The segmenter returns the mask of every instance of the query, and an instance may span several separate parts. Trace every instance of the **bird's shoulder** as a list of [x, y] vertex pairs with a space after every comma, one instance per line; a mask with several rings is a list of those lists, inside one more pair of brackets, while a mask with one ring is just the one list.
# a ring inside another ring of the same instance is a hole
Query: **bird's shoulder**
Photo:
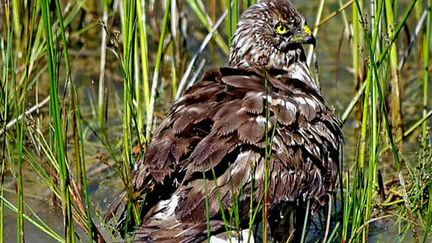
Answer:
[[[174, 173], [189, 176], [197, 172], [207, 171], [220, 163], [226, 156], [242, 146], [247, 146], [262, 149], [265, 145], [265, 130], [277, 126], [291, 137], [291, 130], [308, 130], [311, 122], [316, 123], [316, 131], [320, 125], [339, 134], [339, 122], [328, 107], [320, 92], [301, 80], [293, 78], [290, 74], [282, 70], [273, 70], [261, 71], [227, 67], [208, 70], [199, 82], [189, 88], [179, 100], [172, 107], [167, 117], [158, 128], [143, 160], [139, 162], [135, 178], [137, 187], [140, 188], [146, 179], [150, 178], [158, 182], [162, 182]], [[332, 138], [333, 144], [337, 147], [338, 135]], [[298, 140], [293, 134], [292, 145]], [[316, 137], [325, 136], [317, 131]], [[266, 128], [267, 119], [269, 127]]]

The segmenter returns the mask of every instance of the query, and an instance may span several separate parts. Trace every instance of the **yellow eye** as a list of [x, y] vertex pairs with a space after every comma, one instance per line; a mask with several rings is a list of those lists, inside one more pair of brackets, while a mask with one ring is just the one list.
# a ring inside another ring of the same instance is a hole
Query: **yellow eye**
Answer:
[[281, 23], [278, 23], [276, 26], [276, 33], [280, 35], [284, 35], [289, 32], [288, 27], [285, 25]]

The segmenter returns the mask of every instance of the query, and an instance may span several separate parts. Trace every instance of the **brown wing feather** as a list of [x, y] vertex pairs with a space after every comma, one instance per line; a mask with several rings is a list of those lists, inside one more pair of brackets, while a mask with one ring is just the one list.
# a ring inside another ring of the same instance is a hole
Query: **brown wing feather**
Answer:
[[[264, 148], [266, 138], [265, 129], [267, 121], [269, 130], [268, 139], [272, 136], [272, 130], [276, 128], [272, 142], [271, 175], [270, 191], [272, 206], [276, 208], [281, 202], [291, 202], [311, 198], [314, 210], [326, 202], [325, 195], [333, 189], [336, 177], [339, 145], [342, 140], [340, 123], [327, 106], [319, 91], [298, 79], [294, 79], [287, 73], [280, 71], [276, 74], [268, 73], [260, 73], [234, 68], [221, 68], [207, 72], [202, 81], [191, 87], [173, 107], [168, 116], [158, 129], [144, 159], [138, 162], [137, 169], [134, 175], [134, 186], [143, 198], [158, 198], [161, 188], [169, 192], [166, 197], [159, 200], [166, 200], [175, 195], [177, 201], [173, 217], [180, 222], [201, 224], [206, 221], [205, 197], [210, 203], [210, 215], [215, 216], [221, 213], [219, 201], [227, 208], [231, 207], [240, 190], [254, 195], [255, 202], [261, 201], [264, 191]], [[158, 200], [150, 200], [144, 209], [145, 220], [140, 233], [153, 223], [155, 212], [152, 208], [161, 207]], [[249, 196], [245, 195], [239, 199], [242, 206], [248, 213]], [[269, 121], [265, 120], [267, 106], [269, 110]], [[159, 225], [159, 231], [168, 229]], [[251, 185], [255, 180], [256, 188]], [[244, 213], [245, 221], [248, 214]]]

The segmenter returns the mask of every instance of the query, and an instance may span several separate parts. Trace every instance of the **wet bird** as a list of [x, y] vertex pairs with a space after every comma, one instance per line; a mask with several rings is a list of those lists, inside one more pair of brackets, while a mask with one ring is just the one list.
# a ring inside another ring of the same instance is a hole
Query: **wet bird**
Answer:
[[[307, 204], [313, 214], [327, 204], [331, 193], [335, 190], [339, 159], [339, 148], [342, 141], [341, 123], [326, 103], [307, 66], [303, 44], [315, 44], [315, 40], [303, 17], [288, 0], [263, 0], [247, 9], [242, 15], [232, 40], [229, 65], [207, 71], [201, 80], [186, 91], [182, 97], [175, 102], [168, 115], [157, 130], [143, 160], [138, 161], [133, 177], [134, 194], [128, 197], [124, 191], [113, 204], [111, 212], [120, 211], [130, 197], [140, 210], [141, 225], [127, 229], [133, 231], [135, 240], [145, 242], [200, 242], [226, 231], [240, 232], [262, 221], [261, 210], [251, 219], [255, 211], [267, 207], [269, 236], [273, 242], [285, 242], [293, 232], [301, 231]], [[124, 230], [125, 226], [134, 222], [131, 215], [123, 211], [120, 223]], [[258, 227], [251, 227], [250, 232], [258, 234]]]

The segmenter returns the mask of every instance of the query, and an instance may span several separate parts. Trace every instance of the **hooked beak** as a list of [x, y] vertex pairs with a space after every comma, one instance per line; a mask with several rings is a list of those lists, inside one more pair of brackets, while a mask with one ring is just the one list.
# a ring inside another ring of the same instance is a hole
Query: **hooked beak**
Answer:
[[310, 44], [314, 46], [315, 48], [316, 42], [316, 41], [313, 35], [312, 31], [309, 26], [305, 25], [303, 28], [304, 29], [299, 29], [293, 36], [291, 39], [291, 43], [294, 44]]

